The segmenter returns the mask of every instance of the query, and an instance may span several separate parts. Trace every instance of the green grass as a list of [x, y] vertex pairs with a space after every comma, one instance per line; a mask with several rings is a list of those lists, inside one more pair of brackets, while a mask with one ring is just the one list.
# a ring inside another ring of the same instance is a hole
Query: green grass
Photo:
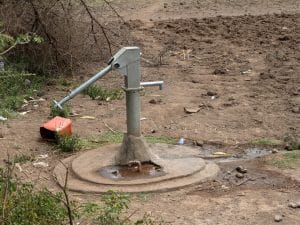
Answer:
[[252, 145], [267, 146], [274, 146], [282, 144], [282, 141], [274, 139], [264, 138], [259, 138], [261, 139], [257, 139], [250, 142]]
[[[82, 139], [83, 147], [85, 149], [89, 149], [109, 144], [117, 144], [122, 143], [124, 134], [121, 132], [113, 132], [109, 131], [102, 134], [101, 135], [93, 136], [89, 138]], [[160, 143], [171, 144], [176, 144], [177, 141], [178, 140], [172, 137], [162, 136], [146, 135], [145, 138], [146, 142], [150, 144]]]
[[60, 151], [65, 152], [73, 152], [78, 151], [83, 148], [83, 145], [79, 136], [77, 135], [73, 135], [69, 136], [58, 136], [57, 139], [57, 147]]
[[3, 169], [0, 169], [0, 208], [1, 214], [0, 218], [1, 224], [6, 225], [53, 225], [62, 224], [66, 220], [67, 216], [67, 212], [65, 208], [62, 203], [62, 196], [60, 193], [56, 194], [50, 193], [49, 191], [45, 190], [36, 191], [31, 184], [26, 184], [19, 182], [17, 178], [13, 175], [13, 164]]
[[300, 166], [300, 150], [295, 150], [284, 154], [278, 158], [270, 160], [270, 164], [276, 167], [284, 169], [292, 169], [296, 167], [297, 165]]
[[90, 85], [83, 93], [89, 96], [94, 100], [107, 101], [113, 100], [120, 99], [123, 97], [123, 91], [119, 89], [105, 89], [96, 85]]
[[35, 97], [43, 82], [44, 82], [44, 78], [40, 76], [36, 76], [33, 74], [29, 74], [29, 77], [25, 72], [21, 72], [14, 69], [9, 68], [5, 71], [0, 72], [0, 115], [6, 117], [11, 117], [14, 113], [16, 111], [24, 104], [24, 99], [30, 96]]
[[50, 115], [48, 115], [52, 118], [58, 116], [66, 118], [70, 116], [70, 111], [71, 113], [70, 106], [67, 104], [65, 104], [61, 110], [60, 108], [55, 106], [54, 104], [55, 103], [51, 104], [50, 109]]
[[13, 161], [15, 163], [21, 163], [19, 164], [25, 163], [29, 161], [33, 161], [34, 160], [34, 156], [30, 155], [20, 154], [18, 154], [14, 156]]

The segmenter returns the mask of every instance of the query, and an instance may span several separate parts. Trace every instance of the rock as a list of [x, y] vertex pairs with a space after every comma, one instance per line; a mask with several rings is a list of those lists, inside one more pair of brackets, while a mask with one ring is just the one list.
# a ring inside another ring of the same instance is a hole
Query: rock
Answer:
[[247, 169], [241, 166], [237, 166], [239, 167], [236, 167], [236, 171], [240, 173], [247, 173]]
[[202, 147], [204, 144], [204, 142], [200, 140], [195, 140], [194, 143], [194, 145]]
[[244, 178], [244, 174], [240, 173], [238, 173], [237, 172], [236, 177], [240, 179]]
[[217, 92], [213, 91], [208, 91], [207, 94], [207, 96], [217, 96]]
[[4, 138], [3, 132], [2, 134], [0, 131], [0, 138]]
[[215, 69], [213, 73], [216, 75], [221, 74], [226, 74], [227, 72], [227, 70], [223, 68], [219, 68], [221, 69]]
[[274, 221], [277, 222], [281, 222], [283, 219], [282, 215], [275, 215], [274, 217]]
[[293, 208], [293, 209], [298, 208], [298, 205], [294, 202], [290, 202], [288, 205], [288, 207]]
[[300, 108], [298, 107], [293, 107], [292, 110], [293, 113], [300, 113]]
[[157, 101], [154, 99], [152, 99], [148, 102], [151, 104], [157, 104]]
[[156, 133], [156, 131], [157, 130], [153, 129], [152, 128], [151, 133]]
[[199, 112], [201, 108], [197, 107], [184, 107], [184, 111], [189, 114], [195, 113]]
[[272, 152], [274, 154], [278, 153], [280, 151], [277, 149], [273, 149]]
[[163, 6], [165, 8], [167, 8], [168, 4], [166, 3], [164, 3]]
[[24, 82], [25, 87], [26, 86], [30, 86], [31, 85], [31, 81], [29, 79], [25, 79]]
[[300, 201], [296, 202], [290, 202], [288, 205], [288, 207], [293, 208], [293, 209], [300, 208]]

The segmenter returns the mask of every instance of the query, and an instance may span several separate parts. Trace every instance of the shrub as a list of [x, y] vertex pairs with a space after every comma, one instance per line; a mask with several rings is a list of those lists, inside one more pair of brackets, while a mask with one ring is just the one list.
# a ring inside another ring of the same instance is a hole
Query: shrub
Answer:
[[12, 170], [13, 164], [4, 169], [0, 169], [0, 197], [1, 205], [0, 203], [1, 219], [1, 224], [6, 225], [54, 225], [61, 224], [67, 217], [67, 212], [63, 205], [61, 204], [62, 200], [62, 194], [53, 194], [46, 190], [35, 191], [32, 185], [20, 183], [13, 175]]
[[74, 152], [80, 150], [82, 148], [82, 144], [80, 139], [78, 135], [74, 135], [70, 136], [57, 136], [57, 147], [58, 147], [60, 151], [65, 152]]

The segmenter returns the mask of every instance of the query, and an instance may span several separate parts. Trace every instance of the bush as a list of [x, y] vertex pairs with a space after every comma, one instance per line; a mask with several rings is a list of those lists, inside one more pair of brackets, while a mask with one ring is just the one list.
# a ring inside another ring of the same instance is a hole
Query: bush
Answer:
[[82, 148], [82, 144], [80, 139], [78, 135], [74, 135], [70, 136], [57, 136], [57, 147], [58, 147], [60, 151], [65, 152], [74, 152], [80, 150]]
[[62, 194], [53, 194], [46, 190], [35, 191], [32, 185], [28, 184], [22, 184], [13, 176], [12, 169], [12, 165], [4, 169], [0, 169], [0, 211], [2, 212], [1, 221], [0, 223], [4, 225], [54, 225], [61, 224], [67, 217], [67, 212], [63, 205], [61, 204], [62, 200]]
[[123, 92], [122, 90], [114, 89], [110, 89], [110, 90], [102, 88], [96, 85], [90, 85], [83, 93], [91, 97], [93, 100], [108, 101], [117, 99], [121, 99], [123, 96]]

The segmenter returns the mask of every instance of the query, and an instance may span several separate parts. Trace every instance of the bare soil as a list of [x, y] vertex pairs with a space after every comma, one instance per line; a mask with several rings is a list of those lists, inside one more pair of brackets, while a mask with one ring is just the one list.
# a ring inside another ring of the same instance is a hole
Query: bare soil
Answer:
[[[119, 0], [114, 3], [130, 26], [131, 36], [130, 44], [140, 46], [143, 52], [142, 73], [144, 81], [165, 80], [165, 87], [162, 92], [153, 88], [146, 89], [142, 97], [142, 117], [146, 118], [142, 123], [143, 134], [162, 135], [220, 144], [227, 149], [232, 149], [260, 138], [283, 140], [284, 135], [292, 133], [300, 135], [300, 0], [270, 0], [252, 1], [248, 0], [214, 1], [205, 0], [137, 1], [125, 1]], [[137, 216], [147, 212], [172, 224], [213, 224], [235, 225], [248, 224], [275, 224], [274, 215], [279, 214], [284, 216], [281, 224], [300, 225], [300, 209], [292, 209], [287, 206], [290, 201], [300, 201], [300, 165], [291, 170], [279, 170], [265, 164], [265, 160], [258, 159], [250, 161], [220, 164], [222, 172], [216, 180], [174, 192], [159, 194], [136, 195], [131, 205], [131, 211], [138, 209]], [[53, 147], [39, 138], [39, 128], [48, 118], [50, 100], [54, 98], [59, 99], [66, 94], [69, 88], [48, 86], [44, 98], [48, 100], [39, 102], [38, 107], [28, 106], [31, 112], [0, 125], [0, 131], [3, 136], [0, 140], [0, 158], [5, 159], [8, 154], [31, 154], [37, 157], [42, 154], [50, 154], [46, 160], [48, 167], [39, 169], [32, 166], [32, 161], [22, 165], [23, 171], [21, 175], [24, 179], [33, 181], [38, 185], [58, 190], [52, 176], [52, 170], [59, 160], [68, 156], [53, 151]], [[93, 101], [85, 96], [77, 96], [71, 103], [73, 111], [83, 116], [88, 115], [96, 118], [91, 120], [72, 117], [75, 132], [84, 137], [95, 135], [108, 131], [107, 124], [114, 130], [125, 131], [125, 99], [109, 102]], [[123, 81], [122, 77], [115, 73], [98, 82], [104, 87], [120, 87]], [[235, 177], [235, 169], [240, 163], [249, 170], [242, 180]], [[188, 114], [184, 111], [185, 107], [199, 108], [199, 112]], [[80, 199], [93, 199], [95, 196], [80, 196]]]

